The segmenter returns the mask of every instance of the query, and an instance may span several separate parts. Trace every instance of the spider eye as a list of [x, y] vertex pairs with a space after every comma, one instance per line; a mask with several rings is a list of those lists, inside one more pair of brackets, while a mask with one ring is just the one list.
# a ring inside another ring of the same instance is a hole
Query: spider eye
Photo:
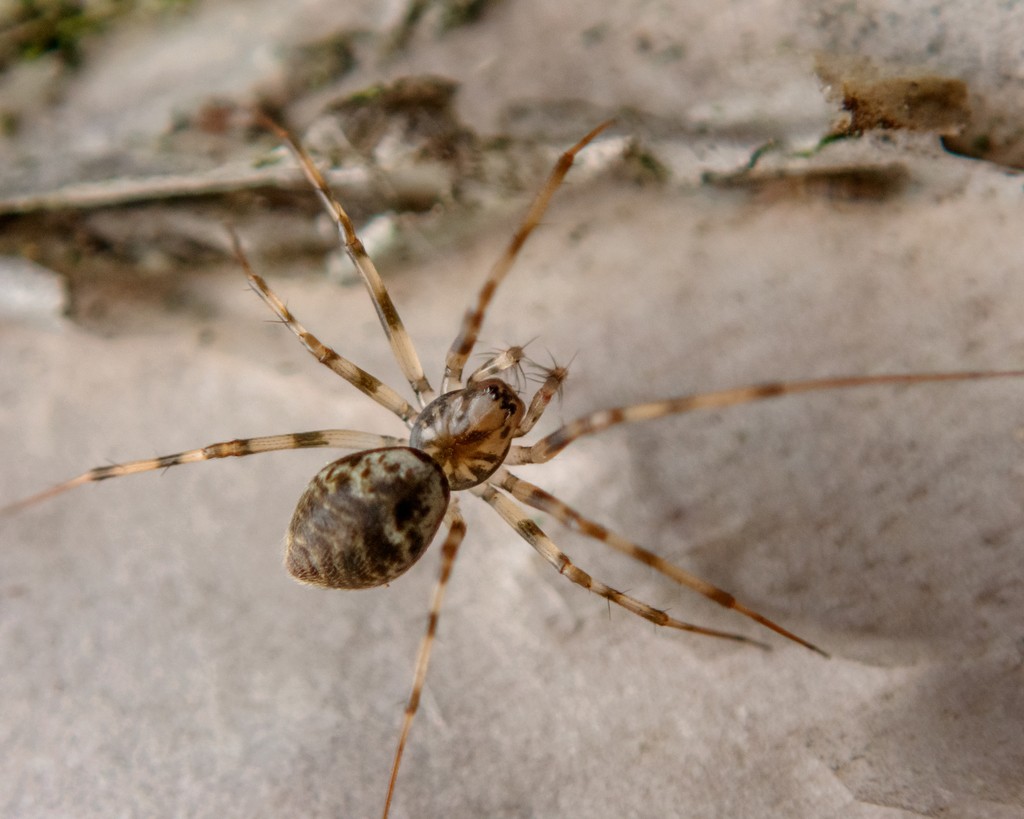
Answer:
[[405, 446], [359, 452], [328, 464], [311, 480], [298, 503], [288, 531], [285, 563], [289, 572], [298, 580], [326, 587], [350, 589], [376, 587], [390, 582], [408, 570], [423, 554], [439, 527], [448, 505], [450, 489], [440, 466], [425, 454]]

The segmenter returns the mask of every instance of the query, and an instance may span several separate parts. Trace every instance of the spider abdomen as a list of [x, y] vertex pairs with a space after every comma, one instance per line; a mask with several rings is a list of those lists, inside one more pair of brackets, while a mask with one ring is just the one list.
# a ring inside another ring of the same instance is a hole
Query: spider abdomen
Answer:
[[523, 402], [509, 385], [499, 379], [488, 379], [461, 389], [441, 395], [422, 410], [411, 429], [410, 445], [426, 453], [442, 468], [452, 490], [464, 490], [480, 484], [496, 471], [507, 455], [514, 435], [526, 411]]
[[327, 587], [349, 589], [368, 588], [387, 584], [408, 570], [427, 549], [444, 516], [450, 497], [449, 484], [440, 466], [423, 452], [407, 447], [393, 447], [356, 453], [326, 465], [310, 482], [297, 503], [288, 531], [285, 563], [289, 572], [300, 581]]

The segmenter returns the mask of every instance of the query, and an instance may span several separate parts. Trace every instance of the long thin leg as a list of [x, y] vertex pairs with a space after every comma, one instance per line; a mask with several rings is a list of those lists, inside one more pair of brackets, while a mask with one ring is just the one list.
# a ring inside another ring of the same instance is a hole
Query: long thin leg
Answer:
[[237, 236], [232, 232], [233, 251], [244, 270], [252, 288], [291, 331], [295, 334], [310, 353], [320, 362], [378, 403], [394, 413], [408, 424], [418, 413], [401, 395], [372, 375], [325, 345], [296, 319], [281, 300], [252, 268]]
[[734, 596], [720, 588], [686, 571], [647, 549], [609, 530], [605, 527], [584, 516], [559, 499], [537, 486], [518, 478], [505, 470], [499, 470], [490, 481], [510, 493], [513, 497], [531, 507], [550, 514], [567, 527], [608, 545], [620, 552], [636, 559], [684, 586], [694, 590], [720, 605], [738, 612], [783, 636], [824, 656], [829, 656], [818, 647], [799, 637], [736, 600]]
[[487, 309], [494, 294], [511, 267], [522, 246], [539, 223], [548, 207], [552, 197], [573, 164], [575, 156], [601, 133], [612, 125], [612, 121], [607, 121], [596, 127], [560, 157], [503, 254], [494, 265], [479, 292], [475, 303], [465, 312], [460, 329], [446, 356], [445, 372], [442, 383], [442, 393], [459, 388], [466, 362], [477, 340]]
[[429, 613], [427, 628], [421, 642], [417, 657], [412, 689], [405, 711], [401, 730], [393, 762], [383, 814], [384, 819], [388, 817], [401, 761], [412, 723], [419, 706], [439, 619], [445, 592], [459, 548], [466, 532], [466, 526], [453, 497], [445, 518], [448, 528], [448, 534], [442, 546], [441, 569], [434, 590]]
[[768, 383], [720, 391], [697, 394], [659, 401], [599, 411], [582, 417], [565, 425], [530, 446], [514, 446], [505, 461], [507, 465], [542, 463], [554, 457], [574, 441], [584, 436], [598, 433], [618, 424], [651, 420], [701, 409], [715, 409], [769, 399], [791, 394], [888, 384], [892, 385], [1024, 377], [1024, 370], [974, 371], [903, 375], [877, 375], [816, 379], [801, 381]]
[[401, 445], [406, 443], [406, 439], [355, 431], [333, 429], [308, 432], [259, 437], [216, 443], [200, 448], [169, 455], [99, 467], [33, 495], [0, 508], [0, 516], [12, 513], [85, 484], [190, 463], [228, 457], [239, 457], [273, 451], [325, 447], [360, 450]]
[[356, 234], [352, 221], [331, 191], [326, 181], [311, 158], [296, 140], [283, 128], [268, 117], [259, 116], [261, 123], [281, 139], [294, 155], [307, 179], [316, 191], [329, 214], [335, 222], [346, 251], [367, 287], [382, 326], [387, 336], [395, 358], [413, 390], [421, 408], [433, 398], [433, 391], [427, 380], [415, 349], [395, 306], [378, 272]]
[[469, 490], [483, 499], [544, 558], [574, 583], [657, 625], [713, 637], [748, 643], [767, 648], [765, 644], [738, 634], [710, 629], [683, 622], [671, 617], [664, 611], [655, 608], [604, 584], [577, 567], [557, 546], [525, 513], [516, 503], [487, 483]]

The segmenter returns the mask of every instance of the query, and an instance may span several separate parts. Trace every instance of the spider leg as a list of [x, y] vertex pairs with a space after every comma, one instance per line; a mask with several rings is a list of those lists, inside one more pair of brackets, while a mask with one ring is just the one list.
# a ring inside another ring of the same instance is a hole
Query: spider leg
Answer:
[[543, 463], [554, 457], [574, 441], [584, 436], [598, 433], [618, 424], [644, 421], [702, 409], [716, 409], [793, 394], [887, 384], [892, 385], [1024, 377], [1024, 370], [972, 371], [917, 374], [894, 374], [828, 378], [786, 382], [776, 382], [692, 395], [594, 412], [568, 423], [530, 446], [513, 446], [505, 462], [509, 465]]
[[311, 354], [320, 362], [378, 403], [398, 416], [406, 423], [410, 423], [418, 413], [402, 396], [375, 377], [322, 343], [299, 322], [276, 294], [269, 288], [264, 279], [254, 272], [237, 236], [232, 232], [233, 250], [247, 277], [252, 288], [281, 320], [296, 336]]
[[779, 634], [824, 656], [829, 656], [823, 650], [787, 630], [736, 600], [734, 596], [720, 588], [688, 572], [647, 549], [632, 542], [581, 514], [559, 499], [537, 486], [518, 478], [505, 470], [499, 470], [490, 480], [518, 500], [535, 509], [548, 513], [569, 528], [608, 545], [614, 549], [643, 563], [682, 585], [690, 588], [722, 606], [735, 610]]
[[268, 117], [259, 114], [260, 122], [282, 140], [295, 157], [307, 179], [314, 188], [337, 227], [346, 251], [367, 287], [382, 326], [387, 336], [396, 360], [416, 396], [420, 407], [432, 400], [434, 393], [425, 375], [414, 346], [391, 298], [379, 274], [356, 233], [351, 219], [332, 193], [325, 179], [309, 155], [287, 131]]
[[504, 252], [491, 269], [477, 296], [476, 301], [465, 313], [457, 336], [447, 354], [441, 392], [460, 388], [465, 364], [475, 345], [489, 305], [498, 287], [510, 269], [524, 243], [539, 223], [547, 209], [551, 199], [571, 167], [577, 154], [601, 133], [612, 125], [612, 121], [606, 121], [595, 128], [567, 151], [561, 155], [545, 183]]
[[544, 558], [574, 583], [657, 625], [703, 635], [757, 645], [763, 648], [769, 648], [765, 644], [738, 634], [701, 627], [672, 618], [664, 611], [653, 607], [600, 582], [576, 566], [570, 559], [525, 513], [521, 507], [490, 484], [482, 484], [469, 490], [484, 500]]
[[190, 463], [228, 457], [239, 457], [273, 451], [323, 447], [360, 450], [394, 446], [406, 443], [405, 439], [356, 431], [333, 429], [241, 439], [218, 443], [170, 455], [98, 467], [33, 495], [0, 508], [0, 516], [15, 512], [85, 484]]
[[418, 709], [435, 637], [446, 587], [450, 577], [458, 551], [466, 531], [466, 525], [459, 511], [456, 499], [452, 498], [451, 503], [446, 513], [445, 520], [448, 526], [448, 533], [442, 547], [441, 568], [434, 590], [428, 617], [427, 629], [422, 639], [417, 656], [412, 689], [406, 706], [401, 730], [393, 762], [383, 814], [384, 819], [388, 817], [401, 761], [413, 720]]

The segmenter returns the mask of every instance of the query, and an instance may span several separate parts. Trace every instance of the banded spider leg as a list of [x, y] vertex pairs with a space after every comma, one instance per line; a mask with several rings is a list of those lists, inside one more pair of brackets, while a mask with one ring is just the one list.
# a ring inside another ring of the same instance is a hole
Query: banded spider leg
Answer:
[[335, 588], [356, 588], [386, 584], [404, 572], [419, 558], [443, 524], [440, 566], [394, 755], [383, 812], [389, 815], [401, 761], [421, 698], [446, 588], [467, 526], [452, 492], [467, 491], [479, 497], [568, 580], [659, 626], [759, 645], [748, 637], [683, 622], [594, 578], [575, 564], [527, 514], [520, 504], [545, 512], [560, 523], [644, 563], [673, 580], [819, 654], [824, 651], [735, 599], [731, 594], [673, 564], [579, 512], [540, 487], [517, 478], [506, 467], [550, 461], [574, 441], [618, 425], [816, 391], [899, 384], [1019, 377], [1024, 371], [956, 372], [933, 374], [855, 376], [759, 385], [680, 397], [596, 412], [572, 421], [530, 445], [513, 443], [532, 430], [567, 377], [567, 367], [551, 366], [527, 403], [508, 382], [524, 356], [519, 346], [493, 354], [463, 382], [463, 375], [493, 298], [523, 245], [540, 221], [578, 153], [611, 124], [599, 125], [560, 157], [531, 207], [466, 311], [446, 357], [440, 398], [433, 391], [397, 310], [346, 213], [303, 148], [273, 122], [264, 123], [286, 143], [337, 226], [342, 243], [365, 284], [395, 358], [415, 398], [415, 404], [310, 334], [253, 269], [237, 239], [233, 239], [235, 254], [255, 292], [319, 362], [402, 420], [409, 429], [408, 439], [336, 428], [229, 441], [171, 455], [96, 468], [0, 510], [9, 513], [87, 483], [204, 460], [279, 450], [324, 447], [357, 451], [327, 465], [314, 477], [300, 499], [288, 531], [287, 566], [299, 580]]

